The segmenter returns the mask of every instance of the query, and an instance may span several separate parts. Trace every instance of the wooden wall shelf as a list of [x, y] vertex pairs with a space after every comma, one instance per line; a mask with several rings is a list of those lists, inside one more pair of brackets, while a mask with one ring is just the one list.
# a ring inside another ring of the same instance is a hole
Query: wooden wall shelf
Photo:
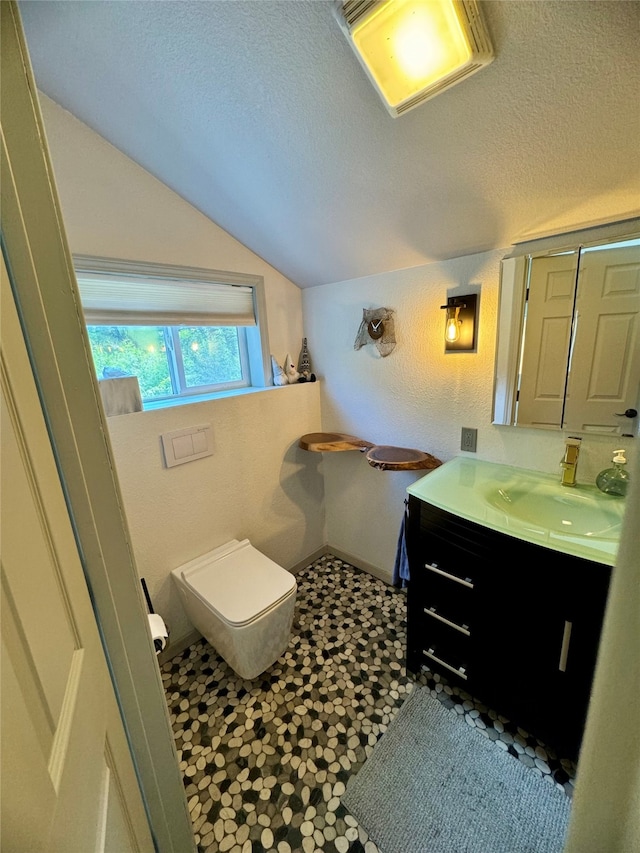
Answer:
[[303, 435], [299, 440], [298, 444], [304, 450], [316, 452], [338, 452], [356, 450], [366, 453], [368, 464], [379, 470], [431, 470], [443, 464], [440, 460], [428, 453], [415, 449], [384, 445], [375, 445], [370, 442], [348, 434], [319, 432]]
[[440, 460], [428, 453], [416, 449], [393, 446], [375, 445], [366, 454], [367, 461], [373, 467], [379, 470], [432, 470], [443, 464]]
[[363, 451], [373, 447], [372, 443], [351, 435], [340, 433], [317, 432], [304, 435], [299, 439], [299, 445], [302, 449], [315, 452], [335, 452], [356, 450]]

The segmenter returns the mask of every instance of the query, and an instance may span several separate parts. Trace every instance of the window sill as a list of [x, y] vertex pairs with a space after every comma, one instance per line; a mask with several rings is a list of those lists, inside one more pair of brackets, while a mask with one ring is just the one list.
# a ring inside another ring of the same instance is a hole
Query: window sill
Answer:
[[[143, 402], [143, 412], [151, 411], [192, 404], [232, 397], [244, 396], [257, 393], [277, 391], [292, 387], [289, 385], [283, 386], [248, 387], [210, 393], [206, 394], [172, 398], [166, 400]], [[295, 387], [315, 383], [294, 383]]]

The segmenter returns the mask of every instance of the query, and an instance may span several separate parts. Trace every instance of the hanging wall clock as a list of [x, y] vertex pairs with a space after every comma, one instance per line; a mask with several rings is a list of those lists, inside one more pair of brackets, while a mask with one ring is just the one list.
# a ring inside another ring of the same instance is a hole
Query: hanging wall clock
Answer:
[[384, 332], [384, 322], [381, 318], [377, 320], [370, 320], [367, 325], [367, 330], [369, 335], [373, 340], [377, 340], [383, 336]]
[[378, 308], [376, 309], [363, 309], [363, 316], [354, 344], [356, 350], [370, 343], [374, 343], [382, 357], [389, 355], [396, 345], [393, 315], [395, 310], [387, 308]]

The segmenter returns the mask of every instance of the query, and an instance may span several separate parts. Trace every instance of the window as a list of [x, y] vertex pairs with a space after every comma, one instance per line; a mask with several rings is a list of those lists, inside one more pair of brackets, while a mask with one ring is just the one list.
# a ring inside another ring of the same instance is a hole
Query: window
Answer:
[[98, 379], [135, 375], [138, 379], [142, 398], [146, 401], [166, 399], [174, 396], [199, 394], [250, 386], [250, 379], [247, 368], [246, 335], [241, 327], [116, 326], [88, 325], [87, 328]]
[[202, 269], [154, 265], [76, 256], [74, 262], [90, 342], [98, 379], [137, 376], [145, 408], [185, 398], [270, 384], [268, 345], [260, 320], [265, 315], [262, 278]]

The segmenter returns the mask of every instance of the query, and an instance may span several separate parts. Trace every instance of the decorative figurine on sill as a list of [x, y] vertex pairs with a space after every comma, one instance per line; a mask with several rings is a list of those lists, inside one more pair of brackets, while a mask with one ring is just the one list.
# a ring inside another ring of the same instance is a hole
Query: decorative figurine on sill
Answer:
[[287, 380], [290, 384], [294, 384], [299, 380], [300, 374], [296, 368], [293, 362], [289, 353], [288, 352], [285, 361], [285, 371]]
[[387, 308], [379, 308], [377, 309], [363, 309], [363, 317], [353, 347], [357, 350], [370, 343], [374, 343], [382, 358], [390, 354], [396, 345], [393, 315], [395, 310]]
[[300, 382], [304, 382], [308, 381], [312, 382], [316, 382], [316, 376], [311, 371], [311, 363], [307, 345], [307, 338], [304, 338], [299, 358], [298, 367], [299, 377], [297, 381]]
[[275, 386], [283, 386], [289, 383], [285, 372], [282, 367], [278, 364], [273, 355], [271, 355], [271, 360], [273, 376], [273, 381]]

